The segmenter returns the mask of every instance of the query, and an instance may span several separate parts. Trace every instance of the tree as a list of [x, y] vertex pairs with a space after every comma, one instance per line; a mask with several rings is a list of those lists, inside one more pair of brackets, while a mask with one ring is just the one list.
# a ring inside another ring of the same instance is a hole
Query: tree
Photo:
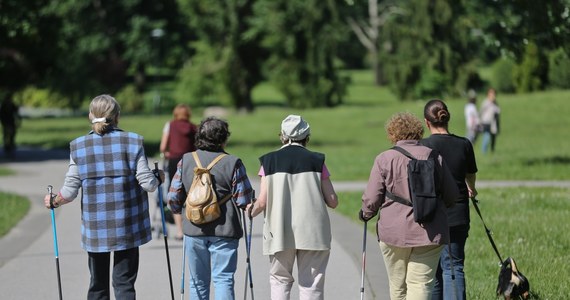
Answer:
[[50, 72], [52, 59], [57, 53], [57, 49], [54, 45], [57, 37], [58, 22], [54, 17], [42, 14], [42, 8], [48, 4], [49, 0], [5, 0], [0, 2], [0, 88], [12, 90], [18, 90], [30, 83], [38, 83]]
[[267, 75], [273, 83], [285, 96], [289, 105], [293, 107], [302, 108], [326, 106], [330, 107], [340, 104], [345, 93], [346, 82], [338, 74], [336, 48], [340, 39], [347, 33], [343, 26], [338, 13], [338, 3], [333, 0], [322, 1], [314, 0], [258, 0], [254, 7], [255, 17], [250, 35], [262, 37], [262, 45], [271, 53], [267, 62], [264, 67]]
[[479, 52], [479, 44], [472, 34], [474, 21], [466, 12], [463, 1], [443, 0], [409, 0], [401, 3], [402, 7], [407, 13], [403, 15], [398, 15], [391, 19], [384, 27], [386, 37], [390, 44], [390, 50], [385, 54], [386, 68], [392, 90], [402, 99], [433, 97], [443, 97], [447, 95], [456, 95], [467, 89], [470, 80], [477, 76], [470, 64], [472, 60], [476, 58]]
[[[144, 90], [146, 66], [152, 61], [152, 41], [150, 35], [151, 30], [159, 26], [168, 32], [173, 32], [165, 40], [168, 57], [175, 58], [174, 53], [181, 53], [179, 40], [185, 32], [177, 23], [177, 9], [174, 0], [167, 0], [158, 2], [149, 0], [90, 1], [68, 0], [28, 0], [20, 1], [9, 0], [0, 2], [0, 55], [3, 59], [0, 65], [0, 75], [4, 79], [14, 78], [15, 85], [21, 86], [31, 84], [48, 87], [70, 98], [70, 108], [78, 108], [86, 97], [96, 93], [106, 92], [113, 93], [122, 87], [129, 79], [129, 74], [134, 74], [140, 91]], [[10, 84], [8, 80], [1, 80], [6, 84]]]
[[190, 92], [194, 97], [196, 102], [200, 102], [202, 98], [215, 94], [220, 98], [227, 94], [235, 108], [250, 111], [254, 109], [251, 93], [254, 87], [263, 79], [261, 70], [263, 61], [267, 55], [264, 49], [260, 45], [260, 37], [247, 35], [253, 15], [254, 0], [238, 0], [222, 1], [195, 0], [191, 1], [181, 1], [181, 5], [191, 27], [199, 40], [191, 44], [195, 54], [189, 61], [189, 70], [187, 75], [193, 77], [197, 84], [192, 85]]
[[368, 50], [374, 75], [374, 81], [377, 86], [383, 84], [383, 77], [379, 59], [380, 35], [380, 30], [381, 28], [393, 14], [404, 13], [399, 7], [392, 3], [388, 3], [384, 2], [379, 5], [378, 0], [368, 0], [368, 22], [358, 20], [351, 16], [347, 17], [347, 22], [352, 30], [355, 34], [362, 45]]

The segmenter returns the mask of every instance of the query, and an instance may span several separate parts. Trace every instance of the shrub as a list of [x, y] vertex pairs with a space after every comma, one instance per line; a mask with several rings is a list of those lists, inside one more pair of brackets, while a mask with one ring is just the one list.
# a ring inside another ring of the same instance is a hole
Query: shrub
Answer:
[[516, 65], [515, 62], [508, 58], [501, 58], [494, 62], [491, 69], [492, 69], [491, 84], [496, 90], [500, 92], [511, 93], [515, 91], [515, 88], [513, 76], [514, 69]]
[[525, 52], [521, 64], [515, 67], [514, 72], [514, 81], [517, 93], [524, 93], [541, 89], [543, 85], [542, 78], [544, 77], [546, 61], [542, 56], [536, 44], [531, 42], [525, 47]]
[[127, 85], [117, 92], [116, 99], [120, 102], [122, 111], [132, 113], [138, 113], [143, 112], [144, 108], [144, 102], [143, 95], [139, 93], [134, 85]]
[[202, 106], [212, 104], [218, 105], [231, 103], [229, 96], [223, 82], [223, 78], [222, 74], [226, 65], [226, 51], [213, 49], [205, 43], [201, 42], [196, 42], [191, 45], [196, 49], [196, 54], [188, 61], [178, 73], [174, 96], [177, 103], [186, 103], [195, 106]]
[[420, 79], [414, 88], [414, 93], [416, 97], [421, 99], [425, 98], [434, 97], [443, 97], [449, 92], [450, 82], [451, 82], [449, 77], [438, 71], [433, 69], [423, 69]]
[[548, 78], [551, 86], [557, 88], [566, 89], [570, 88], [570, 58], [564, 49], [560, 48], [551, 52], [548, 57], [549, 63]]
[[46, 89], [38, 88], [34, 86], [28, 86], [22, 90], [15, 95], [15, 102], [22, 106], [26, 107], [41, 108], [67, 108], [68, 106], [69, 100], [65, 97], [56, 92]]

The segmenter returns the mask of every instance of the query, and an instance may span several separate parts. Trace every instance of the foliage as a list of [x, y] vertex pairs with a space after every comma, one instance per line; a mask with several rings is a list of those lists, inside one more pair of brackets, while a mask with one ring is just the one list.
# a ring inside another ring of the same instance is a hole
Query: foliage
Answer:
[[551, 52], [548, 57], [549, 62], [548, 65], [548, 80], [551, 86], [557, 88], [561, 88], [566, 89], [570, 88], [570, 58], [565, 50], [560, 48]]
[[177, 94], [188, 93], [192, 96], [194, 102], [201, 103], [205, 97], [212, 97], [217, 100], [229, 97], [234, 107], [238, 109], [253, 110], [251, 95], [252, 89], [262, 80], [261, 69], [265, 54], [259, 41], [259, 37], [246, 34], [250, 27], [250, 21], [253, 17], [253, 10], [254, 0], [241, 0], [221, 1], [195, 0], [193, 1], [181, 1], [181, 6], [192, 28], [198, 37], [199, 41], [191, 44], [196, 55], [189, 60], [185, 66], [185, 70], [179, 73], [180, 78], [187, 84], [189, 79], [194, 81], [188, 90], [180, 85]]
[[177, 75], [175, 97], [178, 103], [187, 103], [193, 106], [217, 105], [229, 103], [226, 89], [224, 88], [222, 74], [225, 62], [224, 53], [216, 50], [209, 45], [203, 42], [196, 42], [192, 45], [196, 53], [192, 59], [186, 62]]
[[[431, 94], [431, 96], [454, 95], [467, 89], [467, 80], [458, 81], [459, 76], [458, 72], [464, 70], [464, 66], [474, 60], [478, 53], [479, 45], [476, 39], [472, 38], [471, 31], [474, 25], [474, 18], [467, 14], [465, 5], [462, 1], [442, 0], [431, 1], [409, 0], [404, 2], [400, 2], [405, 13], [392, 18], [385, 27], [384, 32], [390, 43], [391, 50], [385, 55], [387, 76], [393, 91], [400, 97], [404, 99], [416, 96]], [[439, 88], [434, 86], [440, 84]]]
[[[568, 250], [570, 246], [570, 236], [566, 233], [568, 229], [567, 221], [570, 216], [570, 204], [567, 200], [570, 195], [570, 189], [548, 188], [479, 188], [479, 206], [486, 224], [493, 232], [493, 238], [504, 260], [509, 256], [513, 257], [521, 271], [530, 281], [533, 299], [564, 299], [567, 293], [564, 285], [560, 285], [560, 278], [570, 278], [570, 269], [552, 266], [563, 266], [570, 257]], [[498, 259], [494, 252], [479, 218], [472, 206], [471, 210], [471, 222], [469, 234], [465, 249], [466, 253], [465, 267], [467, 290], [467, 299], [495, 299], [495, 290], [499, 272]], [[339, 206], [335, 210], [359, 223], [358, 212], [360, 208], [362, 192], [339, 192]], [[375, 234], [375, 222], [368, 222], [369, 233]]]
[[516, 89], [517, 92], [522, 93], [539, 90], [543, 85], [543, 79], [546, 73], [546, 64], [544, 56], [540, 53], [536, 44], [531, 42], [527, 46], [521, 64], [515, 67], [513, 75]]
[[319, 107], [323, 106], [330, 107], [335, 106], [341, 103], [345, 92], [346, 81], [338, 75], [338, 67], [335, 62], [337, 56], [336, 51], [338, 42], [343, 36], [344, 32], [340, 23], [338, 12], [338, 6], [336, 1], [300, 0], [291, 1], [285, 0], [258, 0], [254, 7], [256, 17], [251, 32], [254, 36], [262, 35], [262, 44], [271, 54], [265, 66], [265, 73], [287, 100], [288, 105], [297, 108]]
[[15, 95], [15, 100], [20, 106], [35, 107], [62, 108], [66, 108], [69, 100], [60, 94], [49, 90], [40, 88], [33, 86], [27, 86], [22, 90]]
[[414, 96], [418, 99], [432, 98], [436, 97], [440, 98], [446, 95], [450, 84], [450, 79], [444, 74], [436, 70], [430, 69], [424, 69], [421, 74], [420, 80], [416, 83], [414, 91]]
[[[125, 85], [129, 70], [134, 73], [139, 92], [144, 90], [144, 66], [151, 63], [154, 58], [151, 54], [154, 45], [150, 33], [152, 28], [160, 26], [168, 33], [160, 40], [164, 43], [165, 53], [174, 64], [180, 38], [187, 32], [178, 26], [177, 9], [174, 0], [156, 2], [147, 0], [102, 1], [52, 0], [37, 1], [3, 1], [0, 21], [0, 55], [10, 53], [6, 64], [0, 64], [0, 74], [5, 75], [10, 74], [20, 82], [40, 86], [45, 86], [64, 95], [70, 108], [79, 108], [83, 99], [102, 92], [114, 93]], [[2, 80], [0, 84], [20, 88], [18, 84]]]
[[121, 104], [121, 108], [122, 112], [133, 113], [138, 113], [143, 112], [144, 108], [144, 102], [142, 94], [138, 92], [134, 85], [127, 85], [116, 93], [115, 97]]
[[510, 93], [515, 91], [515, 84], [513, 74], [517, 63], [506, 57], [497, 60], [493, 63], [492, 67], [491, 84], [497, 91]]
[[2, 210], [0, 210], [0, 237], [6, 235], [12, 227], [20, 221], [26, 214], [30, 208], [30, 204], [29, 200], [23, 197], [17, 195], [0, 192], [0, 201], [2, 205]]

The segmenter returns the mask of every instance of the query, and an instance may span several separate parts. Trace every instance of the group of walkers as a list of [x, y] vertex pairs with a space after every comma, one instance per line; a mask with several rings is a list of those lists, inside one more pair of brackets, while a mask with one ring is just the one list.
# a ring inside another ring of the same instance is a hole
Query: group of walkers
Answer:
[[479, 110], [477, 110], [476, 101], [476, 94], [474, 90], [470, 90], [468, 94], [468, 102], [465, 106], [464, 111], [466, 123], [466, 136], [474, 145], [480, 133], [483, 133], [482, 151], [485, 155], [489, 150], [492, 154], [495, 150], [496, 138], [500, 131], [500, 115], [501, 111], [496, 99], [496, 93], [495, 89], [491, 88], [487, 90], [487, 95], [483, 102]]
[[[214, 286], [216, 299], [234, 299], [234, 275], [236, 271], [239, 239], [244, 236], [246, 213], [250, 219], [263, 213], [263, 254], [269, 256], [269, 280], [272, 299], [289, 299], [294, 281], [293, 268], [297, 264], [298, 274], [299, 299], [324, 299], [325, 274], [329, 259], [332, 237], [328, 208], [336, 208], [339, 203], [323, 154], [308, 149], [311, 131], [309, 123], [299, 115], [289, 115], [281, 122], [280, 135], [281, 147], [259, 157], [260, 192], [256, 198], [244, 165], [240, 158], [226, 152], [225, 147], [230, 135], [228, 122], [214, 117], [205, 118], [197, 127], [190, 122], [190, 108], [183, 104], [174, 108], [174, 118], [164, 128], [160, 148], [168, 162], [169, 187], [167, 199], [173, 214], [181, 216], [178, 237], [182, 237], [189, 271], [190, 299], [210, 299], [210, 284]], [[464, 248], [469, 229], [468, 199], [477, 195], [475, 183], [477, 169], [471, 141], [448, 132], [448, 125], [451, 115], [443, 101], [435, 99], [428, 102], [424, 110], [425, 123], [432, 135], [425, 139], [423, 122], [411, 113], [396, 113], [387, 122], [385, 128], [389, 141], [420, 159], [426, 159], [434, 151], [437, 155], [436, 172], [437, 194], [440, 199], [433, 220], [427, 223], [414, 222], [412, 207], [396, 201], [393, 194], [410, 199], [406, 167], [410, 158], [393, 149], [386, 150], [375, 158], [363, 196], [359, 218], [367, 222], [378, 214], [377, 227], [379, 246], [387, 269], [391, 299], [465, 299], [464, 262]], [[110, 299], [110, 257], [113, 252], [112, 282], [116, 299], [136, 299], [134, 286], [139, 266], [138, 247], [152, 240], [147, 192], [155, 191], [165, 179], [164, 171], [149, 169], [141, 135], [119, 129], [120, 105], [111, 95], [99, 95], [92, 100], [88, 112], [93, 131], [70, 142], [70, 161], [63, 187], [56, 195], [46, 194], [44, 201], [47, 208], [54, 209], [77, 198], [81, 187], [82, 231], [82, 246], [88, 253], [88, 264], [91, 276], [87, 299]], [[211, 169], [215, 192], [219, 199], [220, 217], [209, 222], [197, 224], [185, 217], [185, 204], [196, 168], [214, 163]]]

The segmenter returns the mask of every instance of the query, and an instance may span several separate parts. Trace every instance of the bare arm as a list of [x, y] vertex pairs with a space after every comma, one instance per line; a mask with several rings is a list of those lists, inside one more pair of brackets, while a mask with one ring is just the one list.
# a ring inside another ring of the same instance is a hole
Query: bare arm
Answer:
[[327, 206], [334, 209], [338, 206], [338, 197], [335, 191], [331, 181], [328, 177], [327, 179], [322, 180], [321, 185], [321, 190]]
[[266, 181], [265, 176], [261, 176], [260, 183], [260, 189], [258, 197], [257, 195], [257, 200], [253, 203], [249, 204], [247, 208], [245, 209], [248, 211], [252, 210], [251, 211], [250, 213], [253, 218], [265, 210], [267, 202], [267, 192]]
[[468, 189], [470, 199], [476, 197], [478, 193], [475, 187], [476, 178], [476, 174], [474, 173], [467, 173], [465, 179]]

